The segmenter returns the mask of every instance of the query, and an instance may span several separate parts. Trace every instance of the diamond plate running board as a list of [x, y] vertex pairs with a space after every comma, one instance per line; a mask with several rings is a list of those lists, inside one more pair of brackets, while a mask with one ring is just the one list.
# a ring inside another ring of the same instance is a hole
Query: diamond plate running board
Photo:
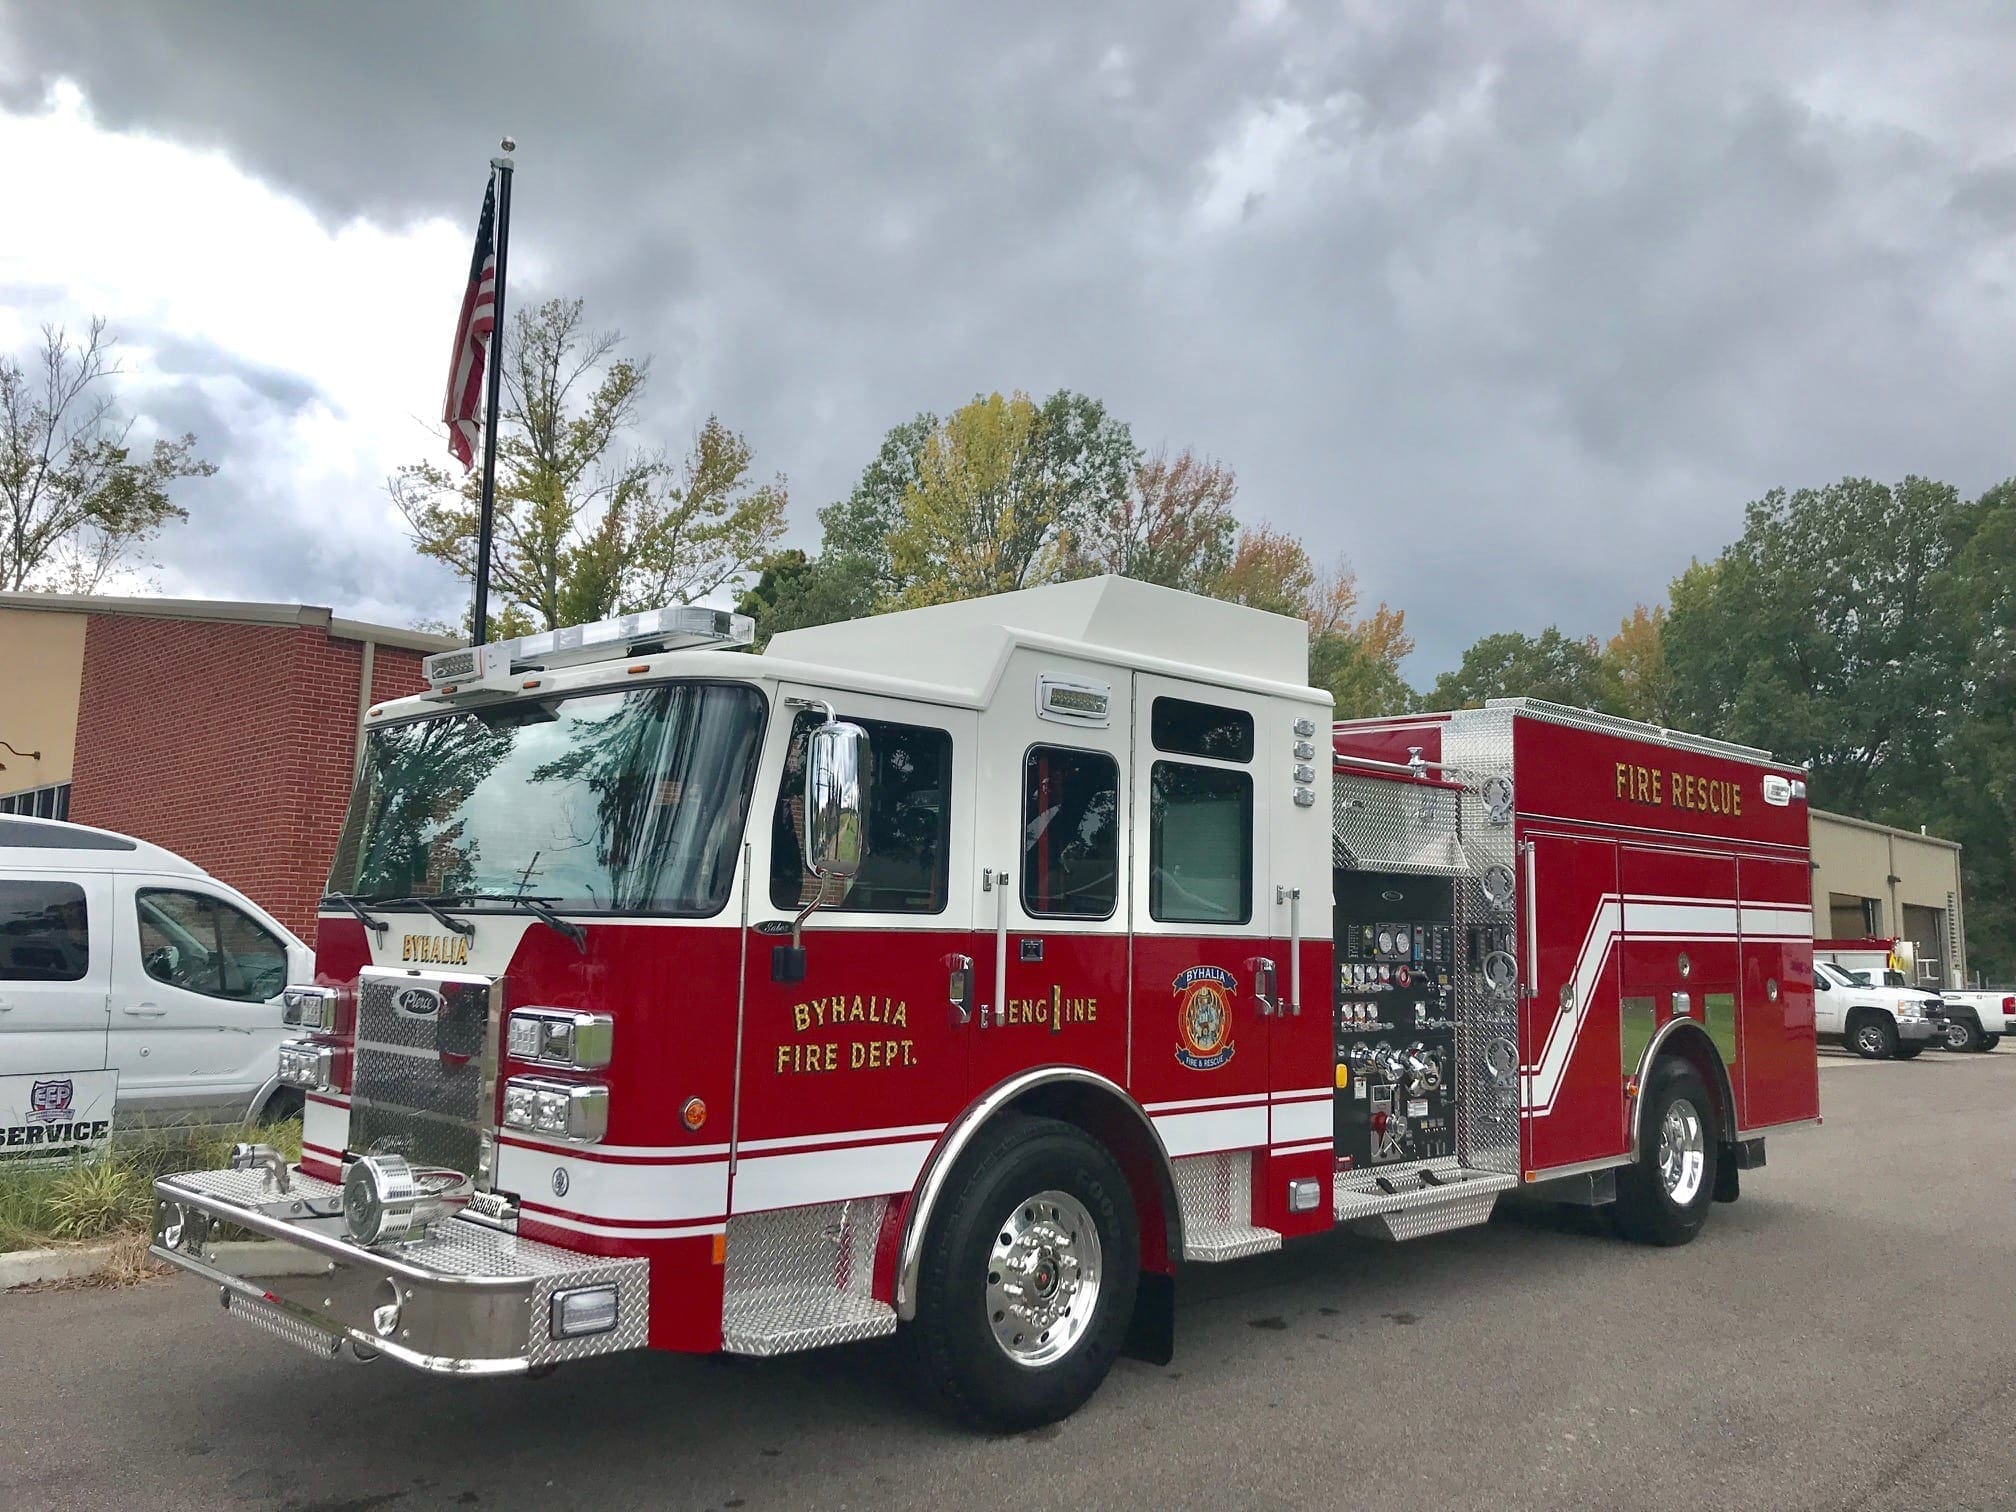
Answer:
[[1280, 1232], [1251, 1222], [1251, 1152], [1242, 1151], [1181, 1158], [1171, 1164], [1183, 1220], [1183, 1248], [1185, 1261], [1216, 1263], [1279, 1250], [1283, 1242]]
[[777, 1285], [755, 1289], [729, 1297], [724, 1303], [722, 1342], [723, 1352], [754, 1356], [770, 1356], [894, 1334], [898, 1323], [894, 1308], [872, 1299], [808, 1286]]
[[1439, 1185], [1423, 1181], [1419, 1169], [1399, 1178], [1385, 1176], [1398, 1189], [1390, 1194], [1377, 1185], [1381, 1172], [1339, 1173], [1334, 1190], [1333, 1213], [1336, 1222], [1363, 1236], [1402, 1241], [1488, 1222], [1499, 1194], [1518, 1186], [1517, 1178], [1507, 1174], [1454, 1169], [1438, 1172]]
[[1186, 1226], [1184, 1237], [1184, 1259], [1195, 1262], [1217, 1263], [1280, 1250], [1283, 1240], [1279, 1231], [1248, 1224]]

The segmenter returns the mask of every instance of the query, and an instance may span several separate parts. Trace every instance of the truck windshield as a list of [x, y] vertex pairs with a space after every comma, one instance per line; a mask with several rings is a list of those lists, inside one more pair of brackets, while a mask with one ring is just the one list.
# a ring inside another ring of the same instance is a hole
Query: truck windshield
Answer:
[[754, 777], [766, 705], [757, 690], [739, 684], [683, 682], [500, 704], [392, 725], [372, 733], [333, 862], [329, 891], [366, 901], [487, 894], [538, 899], [556, 910], [708, 915], [722, 908], [731, 885]]

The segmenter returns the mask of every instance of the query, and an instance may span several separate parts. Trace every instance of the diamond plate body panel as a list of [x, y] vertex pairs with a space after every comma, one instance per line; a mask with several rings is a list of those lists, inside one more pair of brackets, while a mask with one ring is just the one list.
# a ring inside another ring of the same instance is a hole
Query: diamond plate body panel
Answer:
[[1461, 874], [1468, 867], [1459, 832], [1459, 795], [1445, 787], [1371, 778], [1345, 770], [1333, 776], [1333, 866], [1358, 870], [1443, 875]]
[[1183, 1217], [1184, 1259], [1208, 1263], [1221, 1262], [1280, 1249], [1283, 1241], [1280, 1232], [1252, 1224], [1252, 1156], [1250, 1150], [1180, 1158], [1170, 1163]]
[[723, 1347], [726, 1352], [762, 1356], [820, 1347], [894, 1333], [897, 1319], [893, 1308], [872, 1296], [874, 1254], [888, 1201], [885, 1197], [780, 1210], [730, 1218], [727, 1223], [723, 1311]]
[[[349, 1143], [360, 1153], [398, 1153], [417, 1165], [452, 1169], [486, 1184], [490, 1133], [487, 1097], [491, 1089], [497, 1029], [493, 1004], [502, 999], [498, 985], [479, 978], [366, 969], [359, 977]], [[437, 996], [441, 1006], [433, 1017], [415, 1017], [398, 1011], [401, 995], [414, 992]]]

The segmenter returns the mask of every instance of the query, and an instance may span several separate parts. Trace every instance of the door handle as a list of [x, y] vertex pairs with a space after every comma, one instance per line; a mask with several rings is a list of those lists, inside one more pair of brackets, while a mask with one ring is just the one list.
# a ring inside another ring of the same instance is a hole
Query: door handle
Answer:
[[949, 971], [948, 996], [954, 1012], [956, 1024], [963, 1025], [971, 1022], [971, 1003], [973, 984], [973, 959], [968, 955], [954, 953], [945, 957], [945, 964]]
[[1260, 1006], [1261, 1017], [1272, 1016], [1280, 1012], [1277, 990], [1277, 976], [1275, 963], [1268, 957], [1253, 957], [1246, 962], [1254, 977], [1254, 995]]
[[125, 1015], [136, 1017], [159, 1017], [165, 1015], [166, 1009], [150, 1003], [123, 1006], [122, 1011]]

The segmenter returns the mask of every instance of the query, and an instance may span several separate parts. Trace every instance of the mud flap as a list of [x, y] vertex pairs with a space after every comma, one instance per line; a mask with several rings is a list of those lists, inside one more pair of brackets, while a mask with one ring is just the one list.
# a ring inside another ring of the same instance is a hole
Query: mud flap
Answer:
[[1173, 1359], [1175, 1279], [1172, 1275], [1143, 1271], [1139, 1275], [1135, 1304], [1123, 1345], [1124, 1355], [1152, 1365], [1165, 1366]]

